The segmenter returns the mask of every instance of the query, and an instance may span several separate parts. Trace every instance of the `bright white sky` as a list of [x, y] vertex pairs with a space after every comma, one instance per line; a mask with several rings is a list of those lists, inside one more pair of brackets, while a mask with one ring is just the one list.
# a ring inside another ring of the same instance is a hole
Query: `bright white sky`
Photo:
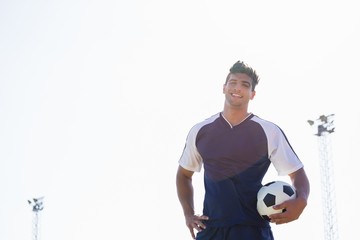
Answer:
[[[275, 122], [284, 130], [297, 153], [304, 163], [312, 185], [308, 208], [297, 222], [272, 228], [277, 239], [321, 239], [323, 234], [321, 204], [320, 176], [317, 140], [306, 121], [322, 114], [335, 113], [336, 132], [332, 136], [332, 151], [335, 173], [339, 234], [341, 239], [352, 239], [357, 233], [358, 210], [352, 188], [355, 182], [359, 128], [355, 125], [360, 117], [358, 94], [360, 44], [360, 19], [357, 1], [224, 1], [109, 0], [93, 1], [78, 0], [40, 1], [1, 0], [0, 6], [0, 240], [31, 239], [32, 213], [26, 199], [43, 196], [45, 208], [41, 216], [41, 236], [43, 240], [116, 239], [164, 239], [183, 240], [192, 238], [185, 226], [181, 208], [176, 196], [175, 177], [178, 159], [182, 151], [188, 131], [192, 125], [221, 110], [223, 106], [222, 84], [231, 65], [238, 60], [243, 60], [256, 69], [261, 78], [250, 110], [258, 116]], [[198, 173], [195, 177], [197, 213], [201, 213], [202, 191], [202, 176]], [[280, 179], [272, 168], [265, 180]]]

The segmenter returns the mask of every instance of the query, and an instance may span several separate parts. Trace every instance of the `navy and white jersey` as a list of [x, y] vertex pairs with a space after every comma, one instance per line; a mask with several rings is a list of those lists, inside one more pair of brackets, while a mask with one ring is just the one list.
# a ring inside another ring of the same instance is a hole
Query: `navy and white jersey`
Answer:
[[204, 177], [205, 193], [203, 214], [208, 216], [207, 226], [226, 227], [238, 224], [260, 226], [266, 227], [270, 224], [261, 218], [256, 209], [257, 193], [261, 187], [263, 178], [272, 162], [279, 175], [287, 175], [303, 167], [302, 163], [293, 150], [282, 130], [273, 123], [262, 119], [255, 115], [251, 114], [238, 125], [232, 126], [222, 115], [218, 113], [192, 127], [186, 139], [186, 144], [179, 162], [180, 166], [188, 170], [199, 172], [204, 166]]

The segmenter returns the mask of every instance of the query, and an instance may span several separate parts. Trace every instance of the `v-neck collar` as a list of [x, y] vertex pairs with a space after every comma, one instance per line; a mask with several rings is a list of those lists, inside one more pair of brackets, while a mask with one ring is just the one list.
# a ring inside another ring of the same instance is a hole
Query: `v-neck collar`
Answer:
[[240, 125], [245, 121], [250, 118], [253, 114], [250, 112], [242, 121], [235, 125], [232, 125], [225, 117], [222, 112], [220, 112], [220, 116], [227, 122], [231, 129], [232, 128], [233, 128]]

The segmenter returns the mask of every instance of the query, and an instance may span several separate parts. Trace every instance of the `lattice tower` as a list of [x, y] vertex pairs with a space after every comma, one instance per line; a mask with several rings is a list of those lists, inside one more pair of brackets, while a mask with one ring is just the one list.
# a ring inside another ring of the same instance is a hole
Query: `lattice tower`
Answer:
[[335, 194], [335, 186], [333, 166], [331, 146], [331, 136], [329, 133], [325, 133], [318, 137], [318, 143], [320, 163], [321, 179], [322, 201], [323, 214], [324, 234], [324, 240], [339, 240], [337, 225], [336, 197]]
[[335, 184], [332, 154], [331, 133], [333, 133], [335, 128], [333, 122], [334, 113], [327, 116], [321, 115], [316, 121], [308, 120], [309, 125], [315, 125], [317, 130], [316, 136], [318, 137], [318, 144], [320, 164], [321, 183], [323, 216], [324, 234], [324, 240], [338, 240], [339, 238], [337, 223], [336, 199], [335, 190]]
[[40, 211], [44, 210], [43, 209], [43, 197], [39, 198], [35, 198], [31, 200], [28, 200], [28, 203], [31, 205], [33, 213], [32, 228], [32, 239], [35, 240], [39, 240], [39, 229]]

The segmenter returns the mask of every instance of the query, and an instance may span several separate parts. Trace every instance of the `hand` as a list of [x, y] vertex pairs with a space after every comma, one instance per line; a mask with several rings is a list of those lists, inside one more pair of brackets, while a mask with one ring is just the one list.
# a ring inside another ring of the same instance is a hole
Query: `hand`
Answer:
[[307, 204], [307, 200], [300, 198], [290, 200], [286, 201], [281, 204], [272, 207], [275, 209], [287, 209], [284, 212], [270, 215], [271, 222], [277, 224], [282, 224], [290, 222], [298, 219], [303, 211]]
[[195, 239], [195, 235], [194, 230], [195, 229], [199, 232], [206, 228], [206, 225], [201, 221], [210, 219], [206, 216], [204, 215], [198, 216], [200, 215], [187, 215], [189, 216], [185, 216], [186, 222], [186, 224], [189, 229], [193, 239]]

